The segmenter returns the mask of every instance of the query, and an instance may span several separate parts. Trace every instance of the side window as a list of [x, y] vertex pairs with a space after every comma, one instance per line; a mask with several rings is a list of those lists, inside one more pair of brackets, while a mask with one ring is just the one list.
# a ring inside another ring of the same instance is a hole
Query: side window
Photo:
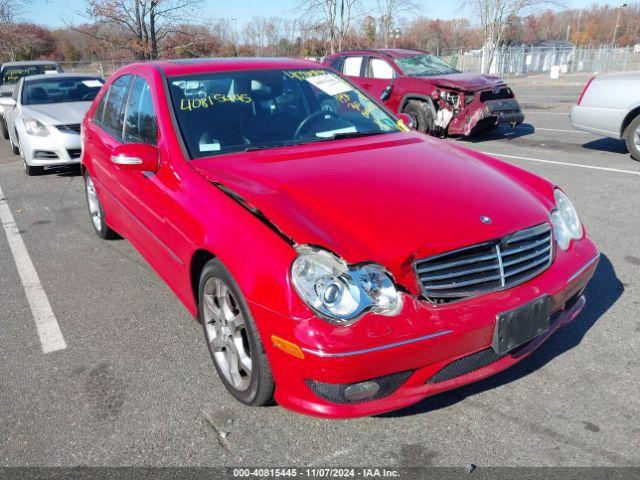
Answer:
[[126, 110], [124, 130], [124, 141], [131, 142], [145, 143], [157, 145], [157, 125], [155, 112], [153, 106], [151, 90], [149, 85], [142, 77], [136, 77], [128, 101]]
[[333, 68], [338, 71], [342, 71], [342, 64], [344, 57], [338, 57], [332, 61], [330, 65]]
[[390, 79], [394, 77], [394, 71], [392, 67], [384, 60], [377, 58], [371, 58], [369, 64], [367, 75], [369, 77], [379, 79]]
[[361, 68], [363, 60], [363, 57], [348, 57], [344, 59], [342, 71], [346, 76], [358, 77], [360, 76]]
[[22, 86], [24, 82], [21, 80], [14, 88], [12, 95], [13, 101], [14, 99], [17, 103], [19, 100], [19, 93], [22, 89]]
[[105, 104], [108, 96], [108, 92], [109, 91], [105, 92], [101, 98], [99, 103], [94, 113], [94, 121], [99, 124], [103, 124], [103, 117]]
[[122, 134], [124, 119], [124, 107], [132, 77], [129, 75], [124, 75], [112, 83], [107, 94], [107, 99], [105, 104], [102, 124], [104, 128], [117, 137], [120, 138]]

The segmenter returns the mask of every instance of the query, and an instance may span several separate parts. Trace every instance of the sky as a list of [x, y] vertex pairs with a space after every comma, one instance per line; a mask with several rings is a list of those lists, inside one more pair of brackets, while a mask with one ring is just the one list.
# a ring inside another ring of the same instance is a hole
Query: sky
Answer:
[[[275, 16], [295, 16], [300, 13], [295, 10], [299, 0], [238, 0], [234, 1], [212, 0], [203, 0], [200, 17], [203, 21], [210, 18], [236, 18], [239, 28], [254, 16], [270, 17]], [[33, 0], [29, 8], [24, 10], [21, 16], [23, 20], [51, 27], [62, 27], [67, 22], [80, 23], [84, 20], [73, 13], [78, 10], [82, 11], [86, 4], [86, 0]], [[417, 14], [428, 17], [446, 19], [463, 17], [469, 14], [460, 8], [461, 1], [454, 0], [419, 0], [424, 6], [423, 10]], [[565, 5], [569, 8], [587, 7], [593, 4], [608, 4], [617, 6], [620, 2], [585, 0], [565, 0]]]

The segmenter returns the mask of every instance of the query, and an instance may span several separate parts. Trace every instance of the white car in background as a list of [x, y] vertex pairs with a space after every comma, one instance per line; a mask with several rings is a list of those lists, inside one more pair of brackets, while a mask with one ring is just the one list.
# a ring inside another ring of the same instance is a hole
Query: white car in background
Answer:
[[[63, 71], [61, 67], [57, 62], [45, 60], [29, 61], [8, 62], [3, 64], [0, 68], [0, 97], [10, 97], [13, 93], [15, 87], [20, 79], [27, 76], [48, 73], [62, 73]], [[8, 139], [9, 137], [4, 118], [3, 108], [0, 104], [0, 129], [4, 138]]]
[[600, 74], [590, 79], [585, 86], [575, 106], [572, 107], [570, 118], [572, 126], [576, 129], [593, 133], [608, 137], [625, 140], [628, 150], [634, 159], [640, 161], [640, 71], [618, 73]]
[[5, 111], [4, 115], [13, 152], [22, 155], [26, 175], [36, 175], [41, 173], [45, 167], [80, 163], [81, 151], [80, 125], [85, 114], [105, 81], [98, 76], [67, 73], [63, 74], [30, 76], [20, 79], [11, 97], [0, 97], [0, 105], [4, 106]]

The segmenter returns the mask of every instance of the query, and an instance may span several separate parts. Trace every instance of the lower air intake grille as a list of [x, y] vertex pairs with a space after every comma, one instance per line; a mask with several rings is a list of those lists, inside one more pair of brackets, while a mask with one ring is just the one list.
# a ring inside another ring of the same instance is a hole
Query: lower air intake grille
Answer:
[[36, 150], [35, 150], [33, 154], [34, 158], [37, 159], [49, 160], [50, 159], [59, 159], [58, 154], [52, 151]]
[[443, 302], [454, 300], [512, 287], [536, 276], [546, 269], [552, 261], [553, 243], [550, 225], [545, 223], [512, 234], [505, 237], [415, 261], [415, 271], [424, 296], [432, 301]]
[[[529, 343], [525, 343], [511, 352], [501, 355], [496, 354], [492, 348], [485, 349], [457, 360], [445, 366], [430, 378], [426, 383], [429, 384], [434, 384], [446, 381], [480, 369], [493, 363], [508, 355], [511, 355], [524, 348]], [[559, 319], [564, 310], [559, 310], [550, 315], [550, 325]]]
[[308, 379], [306, 381], [307, 386], [318, 396], [328, 401], [339, 404], [351, 404], [358, 403], [362, 401], [371, 401], [386, 397], [395, 392], [411, 375], [414, 371], [406, 371], [369, 380], [375, 382], [379, 385], [379, 389], [375, 395], [360, 401], [353, 401], [346, 398], [344, 394], [345, 389], [346, 389], [355, 383], [337, 384], [326, 383]]

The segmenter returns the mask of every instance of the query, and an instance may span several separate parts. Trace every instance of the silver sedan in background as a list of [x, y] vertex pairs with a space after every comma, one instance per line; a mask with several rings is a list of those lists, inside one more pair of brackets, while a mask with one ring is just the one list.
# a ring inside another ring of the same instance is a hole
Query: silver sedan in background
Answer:
[[30, 75], [19, 80], [12, 97], [0, 97], [0, 104], [5, 107], [4, 115], [13, 152], [22, 155], [26, 175], [36, 175], [41, 173], [45, 167], [80, 163], [81, 152], [80, 125], [85, 114], [104, 82], [102, 78], [91, 75], [69, 74]]
[[577, 105], [573, 106], [570, 116], [572, 126], [577, 129], [594, 133], [608, 137], [625, 140], [628, 150], [634, 159], [640, 161], [640, 72], [623, 72], [597, 75], [589, 80], [578, 100]]

